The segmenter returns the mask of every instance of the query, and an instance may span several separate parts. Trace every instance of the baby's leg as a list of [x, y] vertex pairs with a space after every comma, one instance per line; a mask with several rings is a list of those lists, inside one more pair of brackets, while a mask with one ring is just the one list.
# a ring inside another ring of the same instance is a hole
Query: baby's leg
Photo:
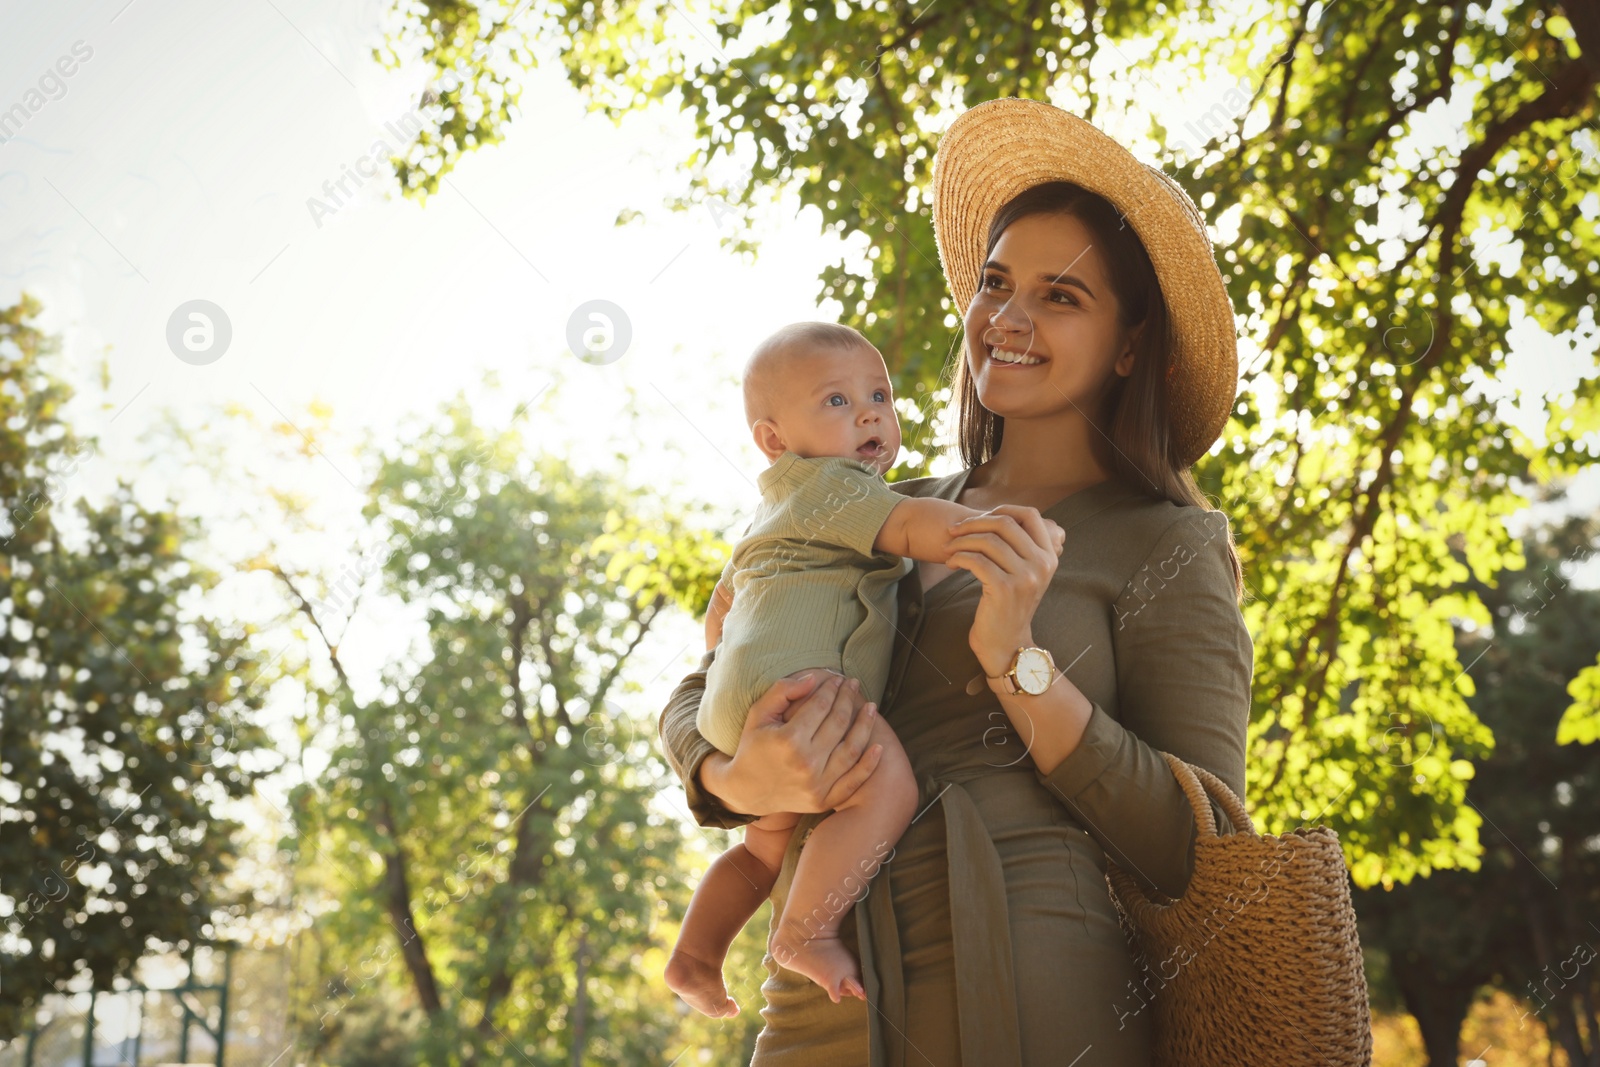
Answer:
[[771, 941], [771, 950], [779, 964], [806, 976], [826, 990], [836, 1004], [844, 994], [866, 999], [858, 962], [839, 939], [838, 930], [846, 911], [866, 893], [866, 885], [885, 861], [914, 816], [918, 792], [911, 765], [893, 732], [880, 718], [874, 724], [870, 742], [883, 744], [882, 760], [873, 775], [833, 813], [815, 827], [801, 852], [787, 904]]
[[746, 826], [744, 843], [729, 849], [715, 860], [693, 895], [665, 974], [666, 984], [692, 1007], [713, 1018], [736, 1016], [739, 1006], [727, 995], [722, 976], [722, 965], [732, 941], [769, 896], [776, 881], [787, 844], [799, 816], [785, 813], [764, 817]]

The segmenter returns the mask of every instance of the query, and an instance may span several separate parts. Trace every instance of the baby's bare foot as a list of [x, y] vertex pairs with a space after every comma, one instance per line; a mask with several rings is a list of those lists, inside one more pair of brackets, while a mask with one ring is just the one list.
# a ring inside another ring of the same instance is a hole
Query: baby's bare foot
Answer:
[[782, 966], [803, 975], [825, 990], [834, 1003], [839, 1003], [842, 996], [853, 996], [866, 1001], [859, 965], [853, 954], [845, 947], [836, 934], [813, 933], [783, 926], [772, 936], [769, 947], [775, 960]]
[[719, 968], [675, 949], [664, 972], [666, 983], [672, 990], [694, 1009], [711, 1018], [723, 1018], [735, 1016], [739, 1011], [738, 1005], [728, 996]]

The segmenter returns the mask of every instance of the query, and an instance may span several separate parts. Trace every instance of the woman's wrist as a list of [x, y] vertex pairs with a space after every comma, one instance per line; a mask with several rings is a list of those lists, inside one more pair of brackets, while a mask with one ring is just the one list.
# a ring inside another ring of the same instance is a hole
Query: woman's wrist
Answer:
[[727, 807], [727, 803], [722, 791], [725, 787], [725, 772], [732, 759], [720, 751], [712, 751], [703, 760], [699, 766], [696, 776], [701, 792]]
[[701, 762], [698, 779], [702, 792], [708, 795], [731, 814], [758, 817], [765, 813], [746, 810], [739, 797], [734, 769], [734, 759], [719, 751], [713, 751]]
[[1035, 642], [1030, 629], [1017, 636], [1012, 643], [1007, 644], [1003, 648], [987, 649], [976, 655], [986, 678], [997, 678], [1011, 669], [1017, 650], [1022, 647], [1034, 646]]

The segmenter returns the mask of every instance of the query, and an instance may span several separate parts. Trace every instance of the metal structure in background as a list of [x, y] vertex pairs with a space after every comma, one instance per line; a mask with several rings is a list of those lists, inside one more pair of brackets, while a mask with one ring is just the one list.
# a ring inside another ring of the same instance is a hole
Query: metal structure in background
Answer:
[[[187, 1064], [191, 1025], [196, 1025], [215, 1042], [215, 1067], [225, 1067], [230, 983], [234, 948], [230, 946], [223, 949], [223, 976], [220, 983], [207, 984], [194, 982], [194, 956], [192, 947], [185, 959], [189, 972], [184, 983], [178, 987], [156, 988], [134, 984], [122, 989], [91, 989], [83, 1040], [83, 1067], [94, 1067], [95, 1004], [99, 992], [120, 995], [134, 993], [140, 994], [137, 1026], [133, 1029], [131, 1059], [121, 1059], [118, 1063], [140, 1067], [145, 1017], [143, 993], [173, 994], [182, 1011], [177, 1054], [178, 1063]], [[215, 991], [219, 997], [219, 1016], [215, 1030], [208, 1022], [204, 1005], [191, 1004], [191, 996]], [[22, 1067], [36, 1067], [34, 1056], [35, 1046], [40, 1032], [36, 1026], [28, 1030]]]

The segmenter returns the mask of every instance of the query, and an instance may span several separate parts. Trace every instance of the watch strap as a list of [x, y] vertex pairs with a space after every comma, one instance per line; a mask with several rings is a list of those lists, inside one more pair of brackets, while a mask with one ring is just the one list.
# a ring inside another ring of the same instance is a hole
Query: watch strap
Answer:
[[1016, 671], [1021, 651], [1028, 646], [1020, 646], [1013, 655], [1009, 668], [997, 676], [984, 676], [990, 681], [998, 681], [1008, 695], [1016, 695], [1023, 692], [1016, 677]]

